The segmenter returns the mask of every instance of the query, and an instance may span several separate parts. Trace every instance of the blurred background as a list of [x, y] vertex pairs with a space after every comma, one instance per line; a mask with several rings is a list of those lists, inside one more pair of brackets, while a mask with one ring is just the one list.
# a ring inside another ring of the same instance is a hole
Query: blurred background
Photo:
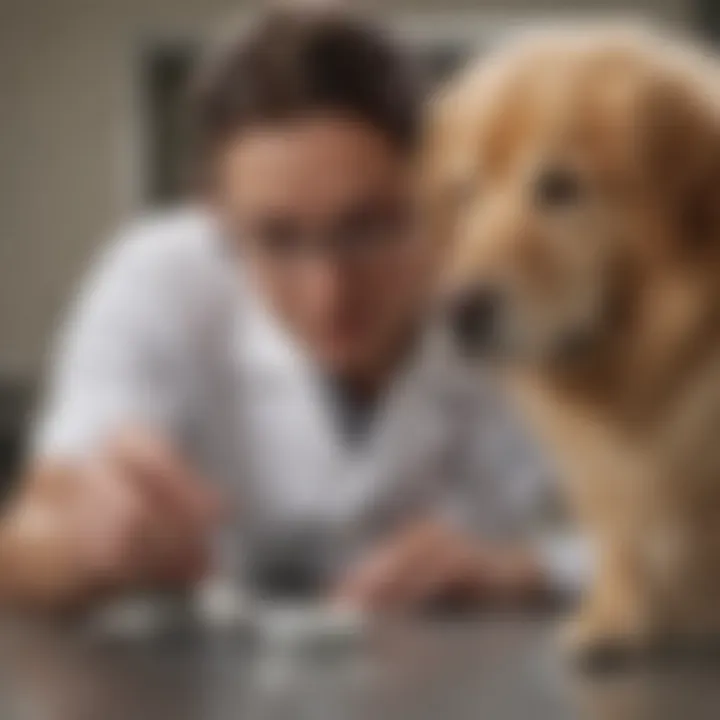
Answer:
[[[0, 0], [0, 478], [7, 477], [18, 458], [24, 430], [58, 319], [95, 250], [121, 222], [148, 207], [176, 201], [181, 182], [183, 159], [183, 101], [186, 82], [203, 42], [223, 18], [231, 17], [239, 24], [262, 3], [238, 0]], [[362, 4], [378, 12], [419, 54], [433, 78], [441, 78], [469, 54], [476, 53], [522, 25], [587, 17], [628, 17], [676, 27], [720, 42], [720, 2], [714, 0], [400, 0]]]

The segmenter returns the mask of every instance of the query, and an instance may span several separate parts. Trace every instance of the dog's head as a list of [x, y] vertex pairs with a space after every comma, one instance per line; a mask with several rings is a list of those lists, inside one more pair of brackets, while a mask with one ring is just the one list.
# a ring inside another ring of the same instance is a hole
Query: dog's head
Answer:
[[624, 322], [626, 334], [638, 296], [661, 276], [682, 274], [689, 288], [718, 283], [720, 248], [720, 126], [718, 74], [711, 60], [642, 35], [595, 30], [562, 33], [521, 43], [467, 71], [441, 93], [431, 113], [424, 173], [431, 231], [446, 252], [442, 285], [455, 335], [466, 350], [541, 363], [570, 362], [587, 354]]

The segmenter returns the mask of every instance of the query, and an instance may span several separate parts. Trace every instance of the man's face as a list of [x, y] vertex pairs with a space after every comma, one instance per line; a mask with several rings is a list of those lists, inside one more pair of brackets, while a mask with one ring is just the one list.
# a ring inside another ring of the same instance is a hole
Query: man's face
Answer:
[[261, 295], [283, 324], [327, 371], [343, 375], [367, 372], [387, 360], [416, 318], [424, 295], [428, 256], [412, 228], [409, 160], [373, 127], [346, 119], [322, 116], [247, 130], [230, 143], [221, 160], [218, 196], [220, 212]]

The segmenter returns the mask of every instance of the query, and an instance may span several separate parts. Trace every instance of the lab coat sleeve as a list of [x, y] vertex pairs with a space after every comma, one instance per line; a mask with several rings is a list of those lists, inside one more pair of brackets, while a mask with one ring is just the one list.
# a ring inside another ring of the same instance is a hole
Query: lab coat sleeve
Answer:
[[187, 382], [183, 343], [182, 311], [177, 293], [179, 279], [166, 253], [148, 228], [140, 227], [123, 233], [102, 253], [76, 298], [68, 318], [61, 330], [56, 349], [52, 356], [46, 400], [41, 409], [31, 444], [31, 454], [36, 457], [73, 457], [91, 452], [110, 434], [128, 425], [147, 427], [171, 436], [177, 431], [186, 394], [191, 384]]
[[549, 458], [523, 421], [498, 391], [485, 389], [481, 391], [471, 409], [461, 421], [462, 429], [459, 435], [464, 446], [458, 455], [463, 459], [459, 482], [465, 490], [457, 494], [462, 503], [457, 512], [462, 521], [482, 535], [487, 533], [514, 542], [524, 542], [534, 548], [552, 586], [562, 595], [574, 595], [582, 591], [590, 579], [593, 563], [589, 545], [572, 526], [563, 510], [555, 470]]

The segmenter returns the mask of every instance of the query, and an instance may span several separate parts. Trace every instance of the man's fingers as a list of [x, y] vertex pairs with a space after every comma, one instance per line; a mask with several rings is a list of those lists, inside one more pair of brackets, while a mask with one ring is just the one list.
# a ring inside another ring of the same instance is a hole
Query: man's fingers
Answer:
[[165, 442], [150, 435], [139, 432], [126, 432], [113, 441], [108, 450], [110, 457], [124, 469], [128, 476], [140, 484], [160, 506], [185, 518], [190, 522], [205, 525], [217, 519], [220, 513], [221, 505], [217, 493], [200, 479]]
[[433, 553], [436, 533], [431, 524], [423, 522], [408, 529], [386, 547], [379, 550], [349, 576], [341, 586], [338, 595], [339, 600], [356, 604], [372, 609], [391, 609], [402, 604], [415, 577], [428, 560], [428, 553]]
[[[409, 529], [389, 546], [377, 553], [350, 576], [341, 587], [338, 597], [340, 601], [352, 603], [373, 610], [393, 611], [414, 608], [435, 600], [446, 594], [461, 592], [478, 596], [482, 594], [483, 576], [483, 562], [472, 543], [432, 522], [424, 522]], [[487, 582], [492, 582], [493, 566], [487, 565]]]
[[170, 513], [148, 498], [146, 490], [128, 478], [126, 470], [116, 463], [98, 462], [86, 469], [89, 479], [88, 488], [79, 499], [75, 517], [78, 527], [82, 528], [79, 539], [86, 566], [98, 585], [105, 590], [122, 587], [176, 584], [192, 580], [207, 565], [208, 555], [205, 534], [174, 513]]
[[81, 540], [86, 546], [83, 551], [90, 572], [98, 575], [103, 584], [122, 585], [134, 582], [142, 575], [150, 555], [150, 548], [147, 541], [148, 529], [158, 521], [142, 490], [128, 480], [123, 470], [115, 464], [97, 462], [86, 470], [94, 487], [93, 492], [86, 492], [78, 499], [77, 516], [81, 530]]
[[479, 597], [482, 593], [484, 567], [479, 555], [475, 553], [470, 543], [460, 537], [448, 536], [444, 541], [427, 550], [425, 561], [417, 564], [408, 572], [406, 581], [403, 586], [404, 595], [401, 600], [407, 606], [418, 607], [442, 598], [457, 595]]
[[359, 566], [351, 571], [342, 583], [336, 593], [337, 600], [342, 603], [348, 603], [370, 609], [380, 604], [381, 599], [387, 592], [387, 585], [391, 582], [396, 571], [396, 566], [400, 559], [393, 549], [389, 550], [385, 549], [378, 552]]
[[403, 609], [422, 604], [430, 599], [429, 594], [434, 594], [450, 581], [455, 569], [455, 559], [452, 554], [453, 549], [442, 532], [435, 525], [425, 524], [414, 530], [411, 541], [404, 544], [391, 577], [386, 580], [372, 600], [389, 609]]
[[140, 487], [153, 511], [153, 523], [142, 536], [146, 554], [144, 577], [149, 584], [175, 585], [188, 583], [199, 578], [207, 570], [210, 560], [207, 534], [211, 523], [219, 519], [221, 512], [220, 500], [216, 492], [199, 478], [170, 446], [160, 438], [143, 433], [132, 432], [117, 438], [113, 447], [117, 464], [122, 467], [135, 484]]
[[[38, 470], [31, 485], [13, 501], [5, 544], [10, 544], [18, 554], [10, 569], [17, 587], [13, 592], [29, 602], [67, 604], [82, 603], [117, 592], [147, 587], [187, 585], [200, 578], [210, 563], [208, 520], [201, 522], [180, 511], [177, 494], [156, 491], [168, 477], [173, 484], [180, 475], [163, 460], [149, 476], [138, 477], [135, 454], [132, 461], [123, 449], [122, 462], [108, 452], [70, 465]], [[190, 487], [181, 504], [196, 510], [198, 504]], [[142, 461], [142, 471], [148, 474], [147, 463]], [[138, 445], [133, 443], [133, 454]]]
[[162, 587], [181, 587], [191, 585], [201, 579], [209, 570], [211, 557], [211, 553], [209, 544], [200, 540], [188, 543], [179, 538], [177, 543], [172, 543], [172, 538], [168, 537], [169, 543], [162, 545], [163, 551], [158, 554], [156, 564], [151, 568], [152, 572], [150, 578], [151, 585], [158, 585]]

